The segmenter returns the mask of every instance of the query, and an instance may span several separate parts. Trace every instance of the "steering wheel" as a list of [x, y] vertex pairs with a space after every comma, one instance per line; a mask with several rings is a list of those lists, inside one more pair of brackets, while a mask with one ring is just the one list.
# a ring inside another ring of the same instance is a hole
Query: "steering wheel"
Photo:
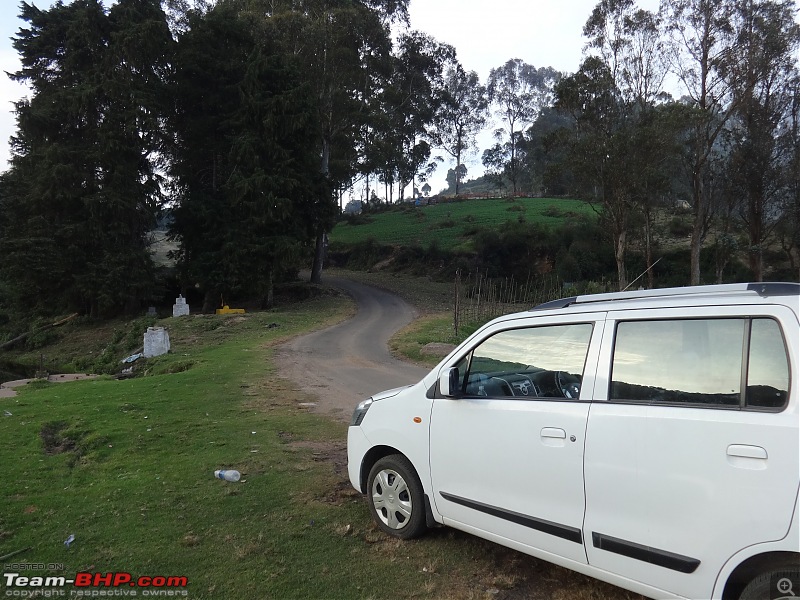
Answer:
[[580, 379], [576, 376], [566, 372], [560, 371], [556, 371], [555, 374], [556, 384], [558, 389], [565, 398], [575, 399], [579, 398], [581, 386]]

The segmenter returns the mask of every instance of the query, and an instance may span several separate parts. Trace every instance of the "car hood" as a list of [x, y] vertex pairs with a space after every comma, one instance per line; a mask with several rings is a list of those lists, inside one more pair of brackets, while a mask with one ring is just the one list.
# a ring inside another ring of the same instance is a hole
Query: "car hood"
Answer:
[[377, 401], [389, 398], [398, 395], [400, 392], [414, 386], [412, 385], [406, 385], [377, 393], [372, 396], [373, 401]]

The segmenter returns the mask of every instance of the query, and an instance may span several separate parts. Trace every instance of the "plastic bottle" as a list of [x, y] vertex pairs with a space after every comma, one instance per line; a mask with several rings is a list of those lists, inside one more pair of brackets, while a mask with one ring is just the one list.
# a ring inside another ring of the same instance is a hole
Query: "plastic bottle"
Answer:
[[241, 479], [241, 474], [236, 470], [215, 470], [214, 474], [216, 478], [222, 479], [231, 482], [237, 482]]

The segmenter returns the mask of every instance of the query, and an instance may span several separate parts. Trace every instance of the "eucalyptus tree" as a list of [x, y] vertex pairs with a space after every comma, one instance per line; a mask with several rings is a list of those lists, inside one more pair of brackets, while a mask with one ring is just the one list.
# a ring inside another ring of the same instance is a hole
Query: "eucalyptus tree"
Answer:
[[666, 24], [671, 38], [669, 55], [672, 70], [678, 78], [694, 114], [688, 125], [684, 172], [690, 192], [693, 223], [690, 241], [690, 283], [695, 286], [701, 282], [700, 254], [715, 214], [714, 189], [714, 173], [720, 171], [721, 165], [714, 164], [727, 158], [720, 151], [719, 138], [742, 98], [734, 97], [730, 81], [725, 78], [721, 66], [737, 56], [735, 28], [736, 24], [734, 0], [664, 0]]
[[399, 184], [399, 199], [403, 200], [403, 191], [421, 172], [423, 176], [431, 154], [430, 145], [426, 138], [428, 129], [433, 120], [441, 101], [437, 91], [442, 88], [443, 68], [454, 60], [455, 50], [450, 46], [437, 41], [428, 35], [415, 30], [398, 36], [396, 51], [391, 56], [389, 76], [377, 98], [379, 110], [370, 121], [369, 126], [373, 132], [372, 139], [382, 157], [378, 166], [383, 172], [384, 179]]
[[493, 153], [504, 168], [504, 172], [511, 183], [513, 193], [517, 195], [520, 176], [521, 161], [518, 155], [518, 147], [521, 133], [534, 122], [544, 107], [551, 105], [554, 97], [553, 89], [561, 75], [550, 67], [536, 68], [518, 59], [511, 59], [500, 67], [491, 70], [488, 78], [487, 91], [489, 101], [495, 108], [495, 113], [504, 125], [495, 131], [496, 144]]
[[[665, 53], [666, 45], [662, 32], [662, 15], [637, 8], [634, 0], [600, 0], [593, 10], [583, 29], [583, 35], [589, 39], [585, 50], [596, 55], [605, 64], [619, 93], [621, 125], [615, 135], [629, 135], [628, 145], [636, 149], [628, 161], [619, 164], [617, 168], [623, 169], [627, 190], [624, 201], [641, 216], [643, 245], [650, 288], [654, 285], [652, 266], [654, 239], [655, 201], [669, 190], [669, 177], [665, 170], [669, 163], [670, 135], [674, 121], [657, 114], [657, 105], [663, 96], [663, 85], [668, 69]], [[632, 218], [628, 211], [609, 209], [609, 214], [629, 223]], [[621, 198], [620, 193], [606, 197], [606, 202]], [[628, 227], [619, 222], [615, 228]]]
[[611, 70], [599, 57], [589, 56], [582, 63], [577, 73], [562, 79], [556, 86], [556, 108], [571, 117], [575, 125], [569, 129], [565, 129], [561, 137], [567, 148], [566, 165], [573, 177], [574, 194], [602, 207], [598, 211], [612, 238], [616, 263], [619, 289], [627, 287], [626, 254], [629, 242], [630, 223], [636, 209], [633, 189], [627, 164], [636, 151], [625, 117], [624, 107]]
[[135, 307], [153, 288], [153, 268], [148, 249], [148, 235], [163, 194], [158, 161], [163, 155], [163, 117], [168, 105], [164, 84], [172, 39], [158, 0], [119, 0], [107, 11], [99, 0], [76, 0], [70, 3], [57, 2], [46, 11], [22, 1], [20, 18], [27, 23], [12, 40], [23, 66], [10, 77], [31, 87], [31, 96], [15, 103], [18, 131], [12, 139], [12, 164], [5, 180], [4, 218], [14, 222], [2, 238], [0, 276], [10, 282], [17, 305], [28, 311], [78, 309], [95, 316]]
[[720, 71], [731, 89], [735, 108], [730, 122], [732, 191], [740, 201], [739, 214], [746, 227], [749, 240], [749, 265], [756, 281], [762, 281], [764, 272], [763, 250], [780, 220], [791, 192], [791, 129], [787, 127], [793, 101], [792, 84], [797, 78], [797, 52], [800, 47], [800, 26], [795, 22], [796, 10], [791, 0], [749, 0], [736, 3], [736, 58], [722, 63]]
[[447, 67], [443, 82], [439, 92], [439, 100], [431, 129], [429, 134], [433, 144], [447, 153], [455, 160], [455, 194], [458, 195], [462, 171], [462, 157], [475, 147], [475, 138], [487, 122], [488, 100], [485, 87], [481, 85], [476, 71], [465, 71], [460, 63], [453, 57], [451, 64]]
[[397, 147], [401, 154], [397, 169], [400, 186], [400, 199], [405, 188], [420, 172], [424, 178], [431, 154], [430, 143], [425, 139], [427, 129], [433, 121], [437, 102], [440, 98], [435, 92], [442, 87], [445, 64], [451, 64], [455, 57], [455, 48], [441, 43], [425, 33], [413, 31], [399, 36], [398, 51], [394, 60], [391, 78], [386, 90], [391, 90], [390, 102], [384, 105], [382, 112], [389, 115], [390, 130], [398, 139]]
[[787, 255], [793, 271], [798, 274], [798, 280], [800, 280], [800, 260], [795, 261], [794, 256], [800, 254], [800, 72], [798, 72], [789, 87], [789, 92], [792, 99], [787, 112], [784, 128], [785, 132], [782, 137], [789, 149], [786, 166], [788, 176], [788, 186], [786, 214], [782, 228], [781, 245]]
[[[285, 52], [301, 64], [304, 79], [310, 87], [309, 96], [315, 105], [318, 129], [315, 147], [318, 154], [318, 171], [326, 182], [316, 199], [312, 225], [316, 238], [311, 281], [320, 281], [326, 234], [333, 225], [337, 207], [332, 192], [351, 179], [359, 167], [354, 150], [363, 138], [363, 129], [377, 105], [372, 101], [388, 78], [392, 46], [390, 26], [394, 22], [407, 21], [407, 0], [249, 0], [250, 5], [263, 19], [263, 34], [278, 41]], [[345, 156], [353, 160], [339, 162], [341, 168], [338, 173], [331, 169], [338, 156]]]

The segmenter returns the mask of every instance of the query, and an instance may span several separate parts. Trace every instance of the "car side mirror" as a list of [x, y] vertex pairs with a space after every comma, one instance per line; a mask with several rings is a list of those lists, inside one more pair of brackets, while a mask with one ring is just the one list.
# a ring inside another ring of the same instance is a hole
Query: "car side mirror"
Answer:
[[460, 385], [459, 368], [447, 368], [440, 372], [439, 381], [439, 391], [442, 396], [452, 398], [460, 396]]

